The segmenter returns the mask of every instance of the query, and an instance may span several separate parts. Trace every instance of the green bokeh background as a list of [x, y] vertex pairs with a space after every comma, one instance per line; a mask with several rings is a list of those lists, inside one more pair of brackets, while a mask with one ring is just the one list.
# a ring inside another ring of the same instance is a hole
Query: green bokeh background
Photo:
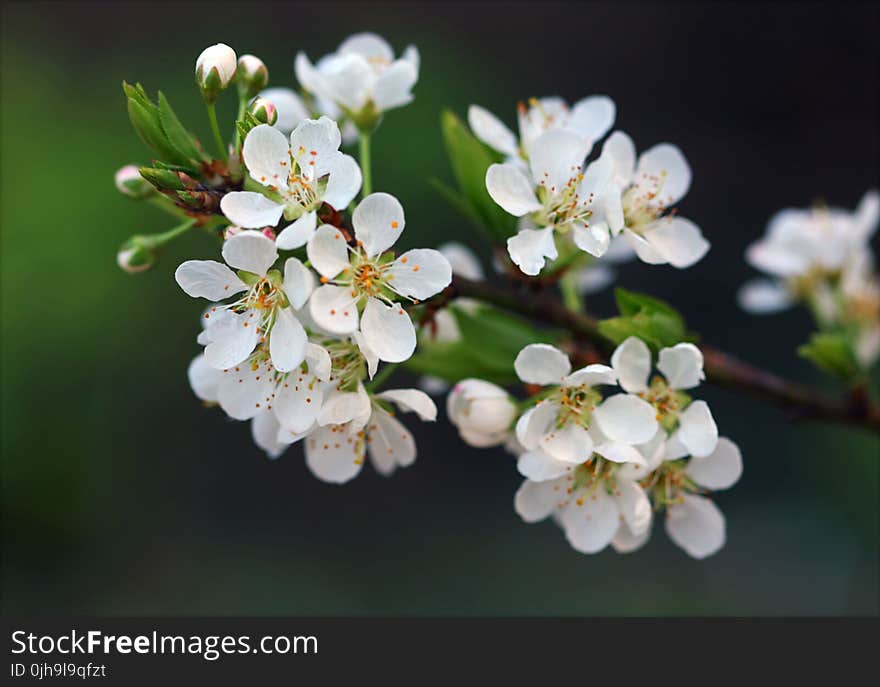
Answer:
[[[166, 216], [118, 195], [111, 179], [118, 166], [149, 157], [128, 124], [120, 84], [124, 79], [163, 89], [188, 127], [211, 140], [191, 71], [197, 52], [218, 40], [265, 58], [275, 85], [293, 85], [292, 60], [299, 48], [317, 58], [355, 30], [373, 29], [387, 36], [398, 50], [414, 41], [424, 58], [414, 104], [389, 114], [374, 139], [374, 186], [397, 194], [408, 213], [404, 247], [462, 240], [486, 254], [473, 230], [427, 186], [428, 177], [450, 178], [439, 133], [439, 110], [479, 102], [512, 119], [514, 102], [527, 96], [558, 93], [570, 99], [605, 91], [619, 103], [618, 123], [643, 147], [667, 138], [681, 144], [694, 167], [695, 181], [684, 207], [714, 243], [709, 257], [687, 273], [635, 264], [622, 269], [621, 284], [674, 301], [704, 337], [787, 374], [825, 383], [791, 353], [807, 336], [809, 321], [802, 312], [761, 320], [735, 310], [735, 287], [751, 274], [740, 258], [775, 209], [821, 196], [853, 208], [864, 189], [877, 184], [876, 7], [714, 6], [444, 4], [5, 3], [2, 12], [0, 223], [2, 227], [2, 399], [3, 611], [13, 613], [187, 614], [641, 614], [877, 614], [878, 441], [854, 429], [790, 423], [780, 412], [708, 387], [705, 392], [723, 432], [741, 444], [746, 460], [742, 483], [717, 498], [728, 519], [728, 546], [707, 562], [695, 563], [670, 544], [659, 527], [643, 553], [586, 557], [573, 552], [552, 524], [525, 526], [511, 509], [519, 480], [509, 455], [463, 447], [445, 421], [415, 428], [421, 451], [416, 465], [386, 481], [368, 470], [344, 488], [319, 483], [307, 473], [298, 448], [272, 463], [251, 446], [248, 429], [200, 406], [185, 383], [201, 306], [179, 292], [171, 274], [185, 257], [215, 257], [217, 245], [194, 233], [175, 243], [152, 272], [130, 277], [115, 267], [116, 249], [131, 234], [168, 229]], [[598, 314], [612, 312], [607, 293], [589, 302]], [[234, 105], [231, 96], [222, 102], [228, 131]], [[536, 27], [553, 16], [552, 30]]]

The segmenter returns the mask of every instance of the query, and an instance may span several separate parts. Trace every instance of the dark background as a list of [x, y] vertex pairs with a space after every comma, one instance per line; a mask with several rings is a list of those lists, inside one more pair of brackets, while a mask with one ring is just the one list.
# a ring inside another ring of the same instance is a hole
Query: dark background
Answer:
[[[185, 382], [201, 305], [182, 295], [171, 276], [184, 257], [213, 257], [216, 246], [193, 234], [172, 247], [156, 271], [129, 277], [114, 266], [117, 247], [130, 234], [170, 227], [162, 213], [119, 197], [111, 178], [120, 165], [149, 158], [128, 125], [120, 84], [125, 79], [164, 90], [185, 122], [209, 141], [207, 125], [191, 73], [198, 52], [218, 40], [264, 58], [274, 86], [293, 85], [292, 61], [300, 48], [316, 59], [356, 30], [385, 34], [398, 52], [411, 41], [422, 51], [422, 69], [413, 105], [389, 114], [374, 139], [374, 186], [398, 195], [408, 213], [404, 247], [434, 245], [456, 238], [480, 250], [479, 238], [425, 183], [431, 175], [450, 180], [437, 124], [444, 106], [464, 115], [470, 102], [483, 104], [513, 124], [516, 101], [530, 96], [608, 94], [618, 103], [617, 126], [631, 134], [640, 150], [665, 140], [682, 146], [694, 170], [694, 182], [682, 208], [714, 244], [707, 258], [686, 272], [634, 263], [622, 269], [621, 285], [659, 295], [680, 307], [705, 339], [790, 376], [825, 383], [792, 351], [809, 336], [810, 320], [802, 311], [761, 319], [737, 310], [735, 289], [752, 274], [741, 255], [776, 209], [821, 199], [853, 208], [865, 190], [878, 184], [878, 9], [869, 5], [524, 4], [106, 3], [4, 3], [2, 13], [2, 345], [3, 609], [13, 613], [418, 615], [423, 614], [876, 614], [878, 610], [878, 441], [861, 431], [788, 422], [780, 412], [710, 387], [702, 390], [722, 431], [742, 446], [746, 469], [740, 484], [716, 498], [728, 517], [728, 545], [712, 559], [696, 563], [671, 544], [659, 527], [645, 550], [630, 556], [576, 554], [553, 524], [523, 525], [511, 506], [520, 479], [507, 453], [465, 447], [443, 419], [434, 426], [413, 424], [421, 450], [417, 464], [385, 480], [369, 469], [343, 488], [323, 484], [307, 473], [298, 447], [271, 463], [251, 444], [249, 429], [200, 406]], [[608, 293], [588, 301], [598, 315], [613, 311]], [[228, 129], [233, 107], [231, 95], [220, 103]]]

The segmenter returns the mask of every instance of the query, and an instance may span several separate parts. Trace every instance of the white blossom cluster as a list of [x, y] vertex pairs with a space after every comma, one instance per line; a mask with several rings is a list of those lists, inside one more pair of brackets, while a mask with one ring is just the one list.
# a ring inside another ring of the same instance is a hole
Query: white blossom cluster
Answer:
[[464, 441], [479, 448], [503, 444], [517, 456], [517, 470], [526, 478], [514, 499], [515, 510], [529, 524], [552, 516], [575, 551], [595, 554], [610, 544], [620, 554], [636, 550], [648, 540], [655, 515], [665, 510], [665, 528], [671, 539], [693, 557], [701, 559], [718, 551], [726, 541], [724, 515], [704, 493], [730, 487], [741, 477], [742, 461], [739, 449], [731, 440], [720, 436], [708, 405], [688, 393], [704, 379], [702, 354], [695, 345], [684, 342], [658, 352], [657, 374], [652, 375], [652, 356], [646, 343], [632, 336], [619, 345], [611, 357], [611, 365], [591, 364], [573, 372], [568, 356], [546, 343], [526, 346], [515, 359], [516, 374], [533, 394], [522, 403], [516, 401], [502, 388], [478, 379], [463, 380], [452, 389], [447, 400], [447, 413]]

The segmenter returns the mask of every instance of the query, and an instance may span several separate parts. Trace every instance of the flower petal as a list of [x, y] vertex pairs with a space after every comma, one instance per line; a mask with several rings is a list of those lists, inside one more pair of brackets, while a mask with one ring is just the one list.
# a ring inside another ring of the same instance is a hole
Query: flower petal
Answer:
[[779, 312], [790, 307], [794, 302], [792, 296], [783, 282], [766, 279], [754, 279], [745, 283], [739, 290], [737, 296], [738, 303], [743, 310], [755, 314], [769, 314]]
[[590, 554], [599, 552], [609, 544], [616, 533], [620, 524], [618, 507], [613, 499], [603, 489], [598, 488], [589, 495], [571, 502], [562, 515], [562, 523], [567, 540], [574, 549], [582, 553]]
[[468, 110], [468, 123], [475, 136], [484, 143], [497, 151], [509, 156], [516, 155], [518, 146], [516, 137], [512, 131], [491, 112], [477, 105], [471, 105]]
[[349, 427], [320, 427], [310, 434], [305, 443], [306, 466], [319, 479], [326, 482], [340, 484], [348, 481], [357, 476], [362, 468], [364, 457], [364, 444]]
[[356, 305], [356, 299], [348, 288], [327, 284], [319, 287], [314, 291], [309, 301], [309, 314], [318, 326], [330, 333], [339, 334], [349, 334], [358, 329], [358, 311]]
[[652, 520], [652, 508], [651, 503], [644, 489], [634, 481], [628, 480], [616, 480], [613, 492], [613, 498], [616, 502], [621, 515], [632, 533], [637, 535], [643, 533], [650, 527]]
[[602, 432], [611, 440], [632, 444], [638, 444], [646, 442], [652, 438], [657, 430], [656, 411], [651, 405], [636, 396], [628, 394], [616, 394], [604, 400], [593, 412], [593, 416]]
[[369, 347], [373, 350], [380, 360], [391, 363], [404, 361], [411, 357], [415, 349], [416, 343], [416, 336], [415, 329], [409, 316], [399, 305], [388, 306], [375, 298], [369, 298], [361, 319], [361, 330]]
[[679, 428], [676, 433], [678, 439], [689, 451], [691, 456], [706, 457], [715, 450], [718, 440], [718, 430], [709, 408], [705, 401], [699, 400], [692, 402], [679, 416]]
[[515, 431], [519, 443], [527, 450], [537, 449], [541, 439], [555, 421], [559, 410], [558, 404], [550, 401], [542, 401], [534, 407], [527, 410], [517, 421]]
[[288, 372], [300, 365], [304, 359], [307, 335], [302, 325], [293, 313], [293, 309], [289, 307], [277, 310], [275, 322], [271, 330], [269, 345], [272, 362], [275, 368], [281, 372]]
[[424, 392], [420, 390], [411, 388], [404, 389], [393, 389], [384, 391], [376, 395], [377, 398], [381, 398], [395, 403], [401, 410], [405, 411], [414, 412], [424, 421], [436, 421], [437, 409], [433, 400]]
[[290, 135], [290, 155], [296, 161], [302, 175], [309, 180], [317, 179], [331, 171], [340, 154], [341, 136], [337, 123], [326, 116], [322, 116], [318, 119], [308, 119], [301, 122]]
[[689, 267], [703, 258], [710, 248], [710, 244], [703, 236], [698, 226], [689, 220], [679, 216], [673, 216], [660, 219], [645, 230], [644, 238], [668, 263], [677, 268], [682, 269]]
[[284, 207], [259, 193], [247, 191], [233, 191], [224, 195], [220, 202], [221, 210], [226, 218], [233, 224], [247, 228], [258, 228], [266, 226], [275, 226], [281, 218]]
[[566, 479], [537, 482], [525, 479], [514, 496], [514, 507], [517, 514], [527, 523], [535, 523], [548, 517], [565, 499]]
[[318, 228], [309, 240], [307, 246], [307, 254], [312, 267], [324, 277], [332, 279], [350, 267], [349, 253], [345, 239], [341, 231], [332, 225], [325, 224]]
[[414, 100], [411, 91], [418, 78], [418, 70], [411, 62], [401, 59], [396, 61], [381, 74], [373, 87], [372, 98], [376, 107], [380, 112], [405, 105]]
[[308, 365], [308, 372], [322, 381], [329, 381], [332, 370], [332, 361], [328, 351], [322, 346], [309, 342], [305, 346], [305, 358]]
[[275, 459], [279, 457], [290, 444], [278, 441], [279, 431], [280, 427], [273, 413], [267, 411], [258, 414], [254, 417], [251, 423], [251, 430], [253, 439], [256, 445], [266, 452], [267, 456], [271, 459]]
[[326, 188], [322, 198], [324, 202], [338, 210], [344, 210], [360, 191], [362, 183], [362, 173], [356, 160], [349, 155], [343, 154], [334, 158], [331, 163]]
[[623, 464], [640, 465], [644, 466], [648, 464], [641, 452], [631, 444], [613, 441], [604, 441], [593, 449], [596, 453], [613, 462]]
[[415, 249], [406, 252], [394, 261], [388, 271], [391, 288], [399, 294], [420, 300], [424, 300], [440, 292], [450, 284], [452, 279], [452, 269], [450, 263], [439, 251], [431, 249]]
[[521, 350], [515, 359], [514, 366], [516, 372], [521, 381], [528, 384], [548, 385], [561, 383], [571, 370], [571, 366], [568, 356], [554, 346], [547, 344], [529, 344]]
[[216, 261], [202, 260], [190, 260], [181, 264], [175, 272], [175, 279], [184, 292], [191, 297], [201, 297], [213, 301], [219, 301], [247, 289], [247, 287], [237, 275], [225, 265]]
[[[275, 106], [277, 113], [277, 120], [273, 126], [287, 136], [302, 120], [310, 118], [309, 112], [302, 100], [296, 92], [289, 88], [269, 88], [259, 92], [259, 97], [267, 99]], [[289, 158], [287, 147], [287, 138], [284, 139], [285, 154]]]
[[630, 336], [617, 347], [611, 356], [611, 365], [617, 374], [620, 386], [627, 392], [634, 393], [647, 390], [651, 367], [651, 353], [647, 345], [638, 337]]
[[381, 408], [374, 408], [367, 431], [367, 449], [374, 466], [379, 473], [387, 477], [398, 467], [407, 467], [415, 461], [416, 455], [416, 446], [412, 435], [406, 427], [398, 420]]
[[352, 333], [352, 338], [356, 343], [361, 354], [364, 358], [367, 364], [367, 369], [370, 380], [376, 374], [380, 360], [372, 349], [368, 345], [363, 335], [359, 330]]
[[387, 63], [393, 61], [393, 52], [391, 47], [384, 38], [373, 32], [361, 32], [352, 35], [347, 38], [339, 45], [337, 52], [341, 54], [356, 54], [360, 55], [368, 60], [372, 60], [380, 63], [384, 62]]
[[621, 523], [615, 536], [611, 543], [616, 552], [622, 554], [634, 552], [644, 546], [650, 538], [651, 530], [650, 526], [642, 533], [638, 535], [633, 534], [629, 527], [625, 523]]
[[568, 422], [561, 429], [551, 426], [547, 432], [540, 440], [540, 446], [546, 454], [558, 461], [576, 465], [584, 462], [590, 458], [593, 452], [593, 442], [588, 430], [573, 422]]
[[602, 257], [606, 252], [610, 243], [611, 236], [607, 225], [603, 222], [589, 224], [589, 226], [573, 225], [572, 236], [574, 242], [577, 247], [595, 257]]
[[356, 391], [351, 392], [335, 389], [329, 392], [324, 398], [320, 414], [317, 419], [318, 424], [322, 426], [339, 425], [359, 421], [353, 424], [361, 424], [366, 421], [371, 411], [370, 399], [363, 386], [359, 385]]
[[222, 250], [223, 257], [227, 264], [234, 268], [243, 270], [264, 277], [278, 257], [275, 242], [258, 231], [242, 231], [225, 241]]
[[672, 347], [662, 349], [659, 353], [658, 369], [665, 376], [669, 386], [673, 389], [688, 389], [698, 386], [701, 381], [705, 379], [703, 368], [703, 355], [699, 348], [691, 343], [679, 343]]
[[287, 139], [279, 130], [267, 124], [260, 124], [249, 131], [246, 136], [242, 148], [242, 157], [250, 175], [253, 180], [267, 187], [287, 188], [287, 181], [290, 170], [290, 152]]
[[636, 148], [631, 138], [625, 133], [621, 131], [615, 131], [605, 142], [602, 149], [602, 156], [609, 156], [613, 163], [614, 167], [613, 179], [618, 188], [623, 189], [627, 187], [633, 179], [635, 173], [636, 157]]
[[283, 289], [286, 296], [294, 310], [298, 310], [303, 307], [314, 289], [315, 281], [313, 273], [297, 258], [292, 257], [285, 260]]
[[517, 470], [524, 476], [533, 481], [541, 482], [557, 478], [567, 473], [572, 469], [571, 465], [556, 460], [539, 448], [522, 454], [517, 461]]
[[545, 263], [545, 258], [555, 259], [558, 255], [554, 240], [552, 227], [547, 227], [543, 229], [521, 229], [518, 234], [507, 239], [507, 247], [510, 258], [520, 269], [523, 273], [532, 276], [539, 274]]
[[580, 386], [582, 385], [591, 387], [599, 385], [612, 385], [617, 383], [617, 377], [615, 371], [610, 367], [600, 364], [590, 364], [572, 373], [563, 379], [564, 386]]
[[642, 193], [653, 194], [649, 202], [655, 206], [669, 206], [675, 203], [685, 195], [691, 183], [691, 170], [681, 150], [676, 146], [664, 143], [656, 145], [643, 153], [639, 158], [634, 181]]
[[518, 217], [539, 210], [542, 206], [536, 196], [531, 182], [520, 167], [511, 163], [494, 163], [487, 169], [485, 182], [487, 190], [492, 199], [507, 212]]
[[726, 437], [720, 437], [714, 451], [709, 455], [703, 458], [694, 458], [689, 461], [685, 472], [697, 484], [708, 489], [715, 490], [727, 489], [738, 481], [742, 473], [743, 468], [741, 451], [737, 445]]
[[257, 365], [245, 364], [237, 365], [227, 370], [225, 377], [218, 388], [218, 400], [221, 407], [230, 417], [239, 420], [247, 420], [266, 410], [273, 403], [274, 377], [270, 363], [262, 363]]
[[208, 331], [211, 341], [206, 347], [204, 352], [206, 359], [211, 366], [221, 370], [231, 368], [241, 363], [252, 353], [258, 342], [261, 334], [258, 325], [259, 319], [251, 309], [240, 314], [232, 313], [228, 316], [216, 319], [209, 327]]
[[314, 234], [317, 220], [317, 213], [313, 211], [304, 214], [291, 224], [286, 227], [277, 235], [276, 242], [277, 247], [283, 250], [293, 250], [301, 247], [307, 243]]
[[397, 199], [392, 195], [380, 192], [371, 194], [362, 200], [354, 210], [352, 220], [356, 239], [360, 241], [367, 256], [372, 258], [390, 248], [398, 239], [404, 228], [405, 222], [403, 208]]
[[726, 537], [724, 516], [713, 502], [701, 496], [684, 494], [682, 503], [673, 505], [667, 509], [666, 530], [670, 538], [691, 556], [697, 559], [703, 559], [717, 552], [724, 545]]
[[531, 172], [534, 184], [545, 187], [551, 194], [560, 193], [571, 180], [576, 179], [583, 170], [583, 164], [592, 144], [577, 133], [564, 129], [550, 129], [533, 141], [529, 151]]
[[283, 428], [294, 434], [300, 434], [310, 428], [317, 420], [323, 406], [324, 394], [324, 386], [295, 370], [283, 381], [278, 385], [273, 405], [273, 409], [280, 424]]
[[438, 246], [438, 250], [448, 261], [454, 274], [473, 280], [483, 280], [485, 276], [480, 260], [474, 252], [462, 243], [454, 242], [449, 242]]
[[667, 263], [667, 259], [650, 243], [643, 237], [628, 228], [624, 228], [623, 235], [628, 244], [632, 247], [639, 259], [647, 264], [663, 264]]
[[616, 107], [614, 101], [606, 95], [595, 95], [583, 99], [574, 104], [564, 126], [575, 131], [587, 139], [592, 145], [606, 134], [613, 125], [616, 115]]
[[187, 371], [188, 379], [191, 387], [194, 393], [200, 400], [208, 402], [216, 402], [218, 395], [218, 387], [224, 376], [224, 372], [209, 365], [203, 353], [193, 359], [190, 364]]

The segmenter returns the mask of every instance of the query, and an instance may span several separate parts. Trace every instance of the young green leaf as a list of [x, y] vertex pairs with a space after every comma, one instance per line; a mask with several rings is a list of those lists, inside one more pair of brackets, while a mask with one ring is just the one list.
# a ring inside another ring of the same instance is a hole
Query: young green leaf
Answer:
[[192, 136], [182, 125], [161, 90], [158, 94], [158, 105], [159, 121], [167, 139], [173, 147], [191, 160], [196, 165], [200, 162], [209, 162], [210, 158], [200, 150]]
[[798, 348], [798, 354], [811, 362], [822, 370], [846, 381], [851, 381], [860, 375], [860, 366], [854, 354], [852, 343], [846, 333], [842, 331], [813, 333], [808, 343], [804, 344]]

